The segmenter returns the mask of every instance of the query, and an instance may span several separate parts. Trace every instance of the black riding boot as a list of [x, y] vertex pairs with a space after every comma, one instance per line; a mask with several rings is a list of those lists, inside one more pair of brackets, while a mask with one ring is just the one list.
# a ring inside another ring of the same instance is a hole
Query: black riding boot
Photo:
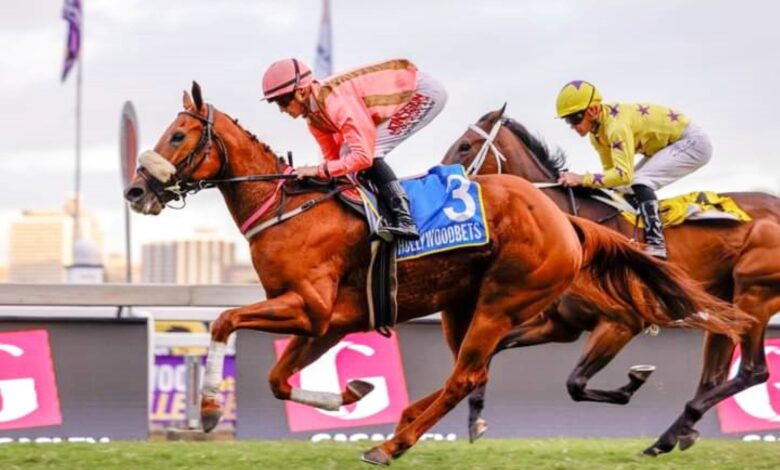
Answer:
[[667, 252], [664, 239], [661, 219], [659, 213], [659, 204], [654, 191], [649, 187], [642, 185], [635, 185], [633, 189], [639, 203], [639, 210], [644, 222], [644, 231], [646, 247], [645, 252], [655, 257], [662, 259], [667, 259]]
[[386, 202], [392, 213], [393, 223], [387, 227], [387, 230], [400, 237], [415, 240], [420, 238], [416, 225], [411, 215], [408, 198], [403, 188], [399, 182], [396, 180], [384, 184], [379, 188], [380, 194]]
[[380, 197], [392, 214], [391, 219], [387, 225], [378, 229], [378, 235], [386, 240], [391, 239], [393, 235], [414, 240], [419, 239], [419, 233], [410, 212], [408, 197], [389, 165], [381, 158], [377, 158], [370, 169], [366, 170], [365, 173], [377, 187]]

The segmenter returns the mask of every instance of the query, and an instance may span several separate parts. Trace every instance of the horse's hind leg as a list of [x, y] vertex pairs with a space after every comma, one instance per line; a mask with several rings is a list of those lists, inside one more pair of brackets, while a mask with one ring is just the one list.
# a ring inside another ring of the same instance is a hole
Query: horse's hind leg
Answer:
[[[503, 350], [553, 342], [558, 342], [562, 343], [576, 341], [583, 330], [566, 322], [554, 313], [545, 312], [522, 324], [512, 329], [502, 340], [491, 358]], [[470, 443], [476, 442], [487, 431], [487, 422], [481, 415], [484, 408], [486, 388], [487, 384], [483, 384], [470, 393], [468, 401], [469, 408], [468, 425]]]
[[[752, 386], [765, 382], [769, 376], [764, 349], [764, 337], [768, 320], [772, 313], [780, 308], [780, 297], [768, 298], [767, 288], [752, 287], [737, 296], [736, 304], [746, 312], [756, 313], [757, 321], [750, 330], [743, 335], [740, 343], [742, 359], [737, 375], [732, 379], [709, 388], [711, 384], [701, 384], [696, 396], [686, 404], [684, 411], [677, 419], [659, 438], [653, 445], [644, 451], [645, 455], [654, 456], [672, 451], [678, 443], [681, 450], [685, 450], [693, 445], [700, 435], [693, 427], [710, 408], [721, 401]], [[732, 349], [725, 341], [712, 338], [705, 346]], [[714, 373], [708, 377], [714, 377], [713, 381], [727, 373], [728, 361], [723, 361], [719, 366], [725, 369], [720, 374]], [[725, 351], [712, 351], [705, 348], [705, 356], [726, 357]]]
[[628, 403], [633, 395], [645, 382], [655, 368], [651, 366], [633, 366], [629, 372], [629, 383], [616, 390], [599, 390], [586, 388], [587, 382], [610, 362], [635, 335], [627, 326], [602, 319], [595, 327], [586, 344], [584, 354], [579, 361], [567, 380], [567, 389], [573, 401], [590, 401], [624, 405]]

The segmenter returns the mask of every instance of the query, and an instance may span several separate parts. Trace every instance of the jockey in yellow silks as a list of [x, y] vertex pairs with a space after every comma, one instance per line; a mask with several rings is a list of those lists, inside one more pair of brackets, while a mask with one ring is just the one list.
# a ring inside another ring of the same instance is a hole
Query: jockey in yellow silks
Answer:
[[295, 173], [300, 177], [332, 177], [361, 172], [373, 182], [392, 213], [391, 225], [379, 228], [379, 235], [388, 240], [393, 235], [416, 240], [420, 236], [410, 213], [408, 198], [390, 166], [384, 161], [384, 157], [400, 143], [433, 120], [443, 108], [447, 99], [446, 91], [438, 81], [419, 71], [413, 63], [404, 59], [396, 59], [366, 66], [320, 80], [314, 80], [308, 67], [297, 59], [284, 59], [271, 64], [263, 78], [264, 99], [277, 104], [281, 111], [295, 118], [303, 116], [320, 147], [325, 161], [321, 165], [296, 168]]
[[[633, 192], [639, 203], [639, 211], [645, 223], [644, 230], [647, 253], [660, 258], [667, 256], [655, 191], [698, 169], [711, 159], [712, 147], [708, 136], [682, 113], [667, 107], [644, 103], [604, 103], [600, 93], [592, 83], [577, 80], [567, 83], [561, 90], [557, 99], [557, 117], [563, 119], [581, 136], [589, 135], [592, 144], [600, 155], [604, 172], [579, 174], [565, 171], [560, 177], [559, 182], [566, 187], [580, 186], [596, 188], [613, 188], [627, 192]], [[641, 154], [645, 157], [638, 165], [634, 165], [635, 154]]]

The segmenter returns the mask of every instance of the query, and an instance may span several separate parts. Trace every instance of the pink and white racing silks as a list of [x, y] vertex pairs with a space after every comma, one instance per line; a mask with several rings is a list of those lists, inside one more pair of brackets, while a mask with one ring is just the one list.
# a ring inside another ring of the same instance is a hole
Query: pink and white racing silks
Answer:
[[320, 176], [338, 176], [363, 170], [371, 166], [374, 158], [384, 156], [409, 136], [429, 123], [443, 109], [447, 96], [441, 83], [418, 71], [414, 64], [404, 59], [397, 59], [364, 67], [328, 78], [324, 83], [314, 82], [312, 86], [311, 113], [308, 117], [309, 128], [320, 146], [327, 166], [327, 173], [323, 167]]

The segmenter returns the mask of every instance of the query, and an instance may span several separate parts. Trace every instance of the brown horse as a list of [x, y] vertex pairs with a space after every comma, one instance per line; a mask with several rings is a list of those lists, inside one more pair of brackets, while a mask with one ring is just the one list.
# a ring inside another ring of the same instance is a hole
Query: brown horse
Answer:
[[[695, 397], [686, 404], [685, 410], [672, 425], [644, 454], [651, 455], [669, 452], [678, 444], [683, 451], [694, 443], [699, 434], [693, 427], [705, 412], [721, 400], [768, 379], [764, 350], [764, 336], [770, 317], [780, 309], [780, 199], [763, 193], [734, 193], [729, 195], [754, 218], [749, 224], [717, 221], [687, 223], [665, 230], [670, 262], [701, 282], [709, 292], [724, 300], [732, 302], [755, 320], [752, 326], [740, 339], [743, 359], [737, 376], [727, 381], [729, 362], [736, 343], [712, 330], [705, 338], [703, 370]], [[634, 228], [610, 206], [591, 198], [586, 190], [569, 191], [554, 185], [566, 162], [563, 152], [551, 154], [546, 145], [513, 120], [503, 118], [503, 109], [484, 116], [452, 145], [443, 161], [447, 163], [463, 163], [480, 174], [503, 173], [516, 175], [547, 188], [543, 191], [562, 210], [575, 213], [629, 236], [634, 235]], [[588, 400], [624, 404], [641, 383], [635, 376], [628, 385], [615, 391], [585, 390], [586, 381], [607, 364], [638, 330], [634, 328], [630, 333], [602, 317], [589, 324], [573, 321], [571, 317], [581, 318], [583, 305], [570, 301], [568, 308], [576, 311], [554, 311], [528, 328], [518, 328], [501, 343], [505, 348], [555, 341], [574, 341], [583, 330], [593, 330], [583, 356], [566, 384], [574, 400]], [[477, 422], [484, 403], [484, 387], [480, 387], [471, 396], [471, 422]]]
[[[294, 389], [287, 383], [290, 376], [315, 360], [348, 333], [369, 329], [365, 283], [370, 259], [367, 225], [336, 200], [310, 192], [285, 193], [285, 197], [276, 198], [288, 169], [268, 148], [229, 117], [203, 102], [199, 87], [194, 83], [191, 97], [185, 91], [182, 110], [160, 138], [154, 149], [141, 155], [139, 173], [124, 195], [135, 211], [157, 215], [171, 199], [208, 186], [218, 186], [237, 225], [241, 226], [249, 219], [268, 228], [249, 237], [252, 261], [269, 299], [223, 312], [213, 324], [201, 400], [201, 414], [204, 430], [215, 428], [221, 414], [216, 395], [221, 377], [224, 348], [230, 334], [241, 328], [295, 335], [270, 374], [269, 382], [275, 397], [329, 409], [353, 403], [370, 391], [363, 383], [352, 381], [341, 394]], [[441, 311], [447, 340], [455, 358], [454, 368], [442, 389], [406, 409], [393, 438], [363, 454], [364, 461], [385, 465], [415, 444], [420, 436], [474, 389], [487, 381], [487, 362], [501, 340], [511, 329], [538, 314], [565, 291], [585, 265], [604, 289], [633, 306], [629, 273], [640, 276], [665, 309], [654, 314], [659, 322], [695, 322], [694, 312], [704, 307], [716, 316], [731, 314], [686, 280], [629, 244], [624, 238], [587, 221], [570, 219], [536, 188], [517, 177], [492, 175], [476, 179], [482, 186], [490, 243], [484, 247], [445, 253], [401, 263], [398, 267], [399, 322]], [[258, 207], [274, 209], [256, 218]]]

